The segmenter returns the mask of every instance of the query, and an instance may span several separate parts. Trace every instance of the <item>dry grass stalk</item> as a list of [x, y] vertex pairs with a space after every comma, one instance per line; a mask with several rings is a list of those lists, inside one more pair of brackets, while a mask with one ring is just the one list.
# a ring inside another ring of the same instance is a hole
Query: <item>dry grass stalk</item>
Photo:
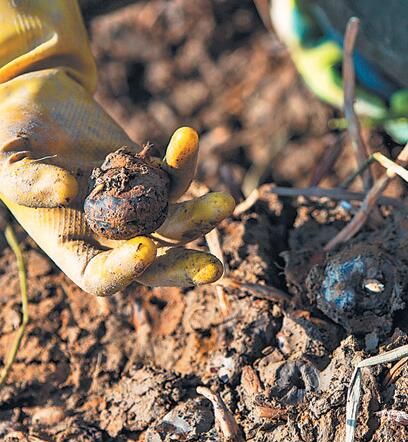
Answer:
[[255, 297], [263, 299], [274, 302], [292, 302], [292, 298], [285, 292], [277, 288], [271, 286], [263, 285], [252, 283], [248, 283], [242, 282], [232, 278], [224, 278], [216, 283], [223, 286], [223, 287], [235, 289], [245, 290], [252, 294]]
[[0, 374], [0, 387], [3, 386], [6, 381], [15, 359], [25, 333], [25, 330], [29, 320], [28, 305], [28, 296], [27, 277], [24, 259], [20, 246], [13, 230], [12, 226], [8, 223], [4, 233], [7, 241], [10, 247], [13, 251], [17, 260], [18, 272], [20, 285], [22, 304], [22, 311], [23, 315], [21, 324], [20, 325], [11, 348], [7, 356], [5, 364]]
[[383, 382], [383, 386], [386, 387], [395, 382], [400, 373], [403, 368], [403, 367], [408, 361], [408, 357], [404, 357], [404, 358], [400, 360], [390, 369], [385, 378]]
[[357, 422], [357, 417], [359, 408], [361, 392], [361, 384], [362, 376], [361, 372], [363, 368], [391, 362], [404, 358], [408, 356], [408, 344], [389, 351], [366, 359], [357, 364], [353, 373], [348, 390], [346, 405], [346, 429], [345, 442], [354, 442], [355, 438], [355, 433]]
[[[344, 112], [348, 125], [348, 130], [355, 153], [359, 168], [367, 161], [369, 155], [365, 144], [362, 138], [359, 121], [354, 109], [355, 89], [355, 78], [354, 65], [352, 56], [359, 27], [360, 20], [355, 17], [351, 17], [347, 25], [344, 40], [343, 77], [344, 91]], [[369, 167], [363, 173], [364, 190], [368, 190], [372, 186], [373, 180]]]
[[254, 189], [248, 196], [247, 198], [236, 206], [233, 213], [234, 216], [238, 216], [250, 209], [258, 200], [259, 198], [259, 189]]
[[403, 167], [388, 158], [381, 153], [379, 152], [375, 152], [372, 156], [377, 162], [387, 169], [394, 172], [394, 173], [398, 175], [402, 178], [407, 182], [408, 182], [408, 171]]
[[402, 425], [408, 426], [408, 413], [404, 412], [405, 411], [393, 410], [383, 410], [376, 413], [376, 415], [380, 416], [384, 416], [388, 419]]
[[317, 186], [327, 175], [334, 166], [338, 159], [343, 149], [344, 141], [344, 133], [340, 136], [335, 138], [334, 142], [329, 145], [315, 167], [309, 185], [313, 187]]
[[[310, 198], [312, 197], [319, 198], [328, 198], [333, 200], [362, 201], [366, 198], [366, 194], [359, 192], [354, 192], [348, 191], [338, 188], [333, 189], [316, 187], [302, 188], [278, 187], [271, 187], [268, 192], [285, 197], [297, 197], [302, 196]], [[382, 197], [378, 198], [378, 204], [390, 205], [396, 207], [401, 207], [402, 203], [398, 199], [387, 197]]]
[[245, 442], [241, 431], [234, 417], [227, 407], [218, 393], [214, 393], [208, 387], [199, 386], [197, 389], [197, 393], [207, 398], [212, 404], [214, 408], [214, 415], [217, 429], [226, 442]]
[[[206, 241], [208, 245], [210, 252], [219, 259], [222, 263], [225, 271], [225, 260], [220, 241], [218, 229], [215, 228], [205, 235]], [[218, 303], [221, 313], [224, 317], [228, 317], [232, 312], [232, 308], [231, 303], [226, 293], [221, 285], [217, 284], [216, 287], [216, 291]]]
[[[333, 249], [340, 244], [346, 242], [356, 234], [362, 227], [366, 221], [371, 211], [375, 206], [379, 197], [388, 185], [391, 180], [396, 177], [396, 172], [388, 168], [386, 172], [380, 179], [378, 179], [367, 194], [359, 210], [347, 226], [338, 233], [333, 239], [328, 242], [324, 248], [324, 251], [327, 252]], [[398, 164], [404, 167], [408, 162], [408, 143], [401, 151], [396, 160]]]

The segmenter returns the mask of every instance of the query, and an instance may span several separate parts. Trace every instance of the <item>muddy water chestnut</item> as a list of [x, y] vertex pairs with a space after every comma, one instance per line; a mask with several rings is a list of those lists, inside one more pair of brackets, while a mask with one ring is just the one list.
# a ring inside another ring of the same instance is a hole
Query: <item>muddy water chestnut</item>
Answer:
[[90, 192], [85, 201], [84, 208], [88, 224], [95, 233], [109, 239], [129, 239], [138, 235], [145, 235], [153, 232], [163, 223], [167, 215], [169, 188], [170, 180], [168, 174], [150, 159], [150, 147], [146, 146], [140, 154], [134, 154], [127, 147], [123, 147], [107, 156], [101, 167], [93, 170], [90, 179]]

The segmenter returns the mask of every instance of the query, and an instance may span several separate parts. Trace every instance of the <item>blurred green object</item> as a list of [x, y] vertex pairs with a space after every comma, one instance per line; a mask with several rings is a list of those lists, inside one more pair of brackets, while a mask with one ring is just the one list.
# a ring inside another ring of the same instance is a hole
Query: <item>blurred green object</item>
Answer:
[[343, 37], [347, 21], [353, 16], [360, 18], [361, 24], [354, 57], [356, 76], [356, 96], [355, 109], [364, 122], [385, 129], [397, 142], [404, 143], [408, 141], [408, 59], [406, 52], [408, 45], [408, 0], [390, 0], [386, 2], [379, 0], [271, 0], [271, 18], [276, 32], [288, 47], [294, 62], [308, 87], [323, 100], [338, 108], [343, 108], [343, 83], [341, 74]]

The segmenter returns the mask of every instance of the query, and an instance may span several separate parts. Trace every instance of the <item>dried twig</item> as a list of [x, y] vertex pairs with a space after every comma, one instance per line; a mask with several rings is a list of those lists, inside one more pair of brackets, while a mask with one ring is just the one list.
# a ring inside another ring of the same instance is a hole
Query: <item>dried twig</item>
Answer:
[[[363, 141], [359, 122], [354, 109], [355, 83], [355, 77], [353, 60], [352, 56], [360, 22], [359, 18], [353, 17], [348, 21], [344, 39], [343, 77], [344, 91], [344, 109], [345, 117], [348, 123], [348, 130], [355, 153], [357, 159], [358, 167], [360, 167], [368, 160], [368, 154], [366, 146]], [[372, 186], [373, 180], [370, 170], [367, 168], [363, 175], [364, 190], [368, 190]]]
[[376, 413], [377, 416], [384, 416], [388, 419], [400, 424], [407, 426], [408, 426], [408, 413], [404, 412], [405, 411], [393, 410], [383, 410]]
[[219, 431], [224, 438], [226, 442], [245, 442], [241, 431], [235, 420], [234, 416], [232, 414], [226, 406], [219, 394], [213, 392], [208, 388], [200, 386], [196, 389], [198, 394], [202, 395], [212, 402], [214, 409], [214, 414], [216, 425]]
[[270, 9], [268, 0], [254, 0], [254, 2], [265, 27], [266, 27], [270, 32], [273, 28], [271, 20]]
[[234, 216], [238, 216], [250, 209], [258, 200], [259, 198], [259, 189], [257, 188], [252, 191], [245, 200], [238, 204], [235, 208], [233, 214]]
[[408, 182], [408, 171], [403, 167], [388, 158], [381, 153], [379, 152], [375, 152], [372, 156], [377, 162], [387, 169], [392, 171], [396, 174], [400, 176], [402, 178], [407, 182]]
[[[368, 216], [375, 205], [378, 199], [389, 183], [396, 175], [394, 170], [387, 169], [386, 173], [379, 179], [375, 183], [368, 193], [359, 210], [345, 228], [340, 231], [333, 239], [328, 242], [324, 248], [325, 253], [326, 252], [331, 250], [341, 243], [346, 242], [358, 232], [367, 220]], [[402, 150], [398, 156], [397, 161], [400, 165], [405, 166], [408, 162], [408, 143]]]
[[[337, 188], [333, 189], [316, 187], [302, 188], [278, 187], [269, 187], [268, 192], [285, 197], [297, 197], [302, 196], [306, 197], [327, 198], [335, 200], [349, 200], [361, 201], [366, 198], [366, 194], [359, 192], [352, 192]], [[388, 205], [396, 207], [402, 207], [403, 204], [398, 199], [386, 197], [381, 197], [376, 201], [380, 204]]]
[[393, 381], [394, 383], [397, 377], [400, 373], [403, 367], [408, 361], [408, 357], [404, 357], [404, 358], [400, 360], [390, 369], [385, 378], [383, 382], [383, 386], [385, 387], [389, 386]]
[[220, 242], [219, 237], [218, 229], [214, 228], [209, 232], [205, 235], [205, 238], [209, 248], [210, 252], [218, 258], [225, 267], [225, 261], [224, 256]]
[[408, 356], [408, 344], [382, 354], [366, 359], [356, 365], [348, 390], [346, 406], [346, 433], [345, 442], [354, 442], [355, 436], [355, 432], [357, 421], [357, 416], [359, 407], [361, 391], [361, 370], [362, 368], [395, 361], [404, 357]]
[[280, 408], [274, 407], [263, 401], [262, 398], [268, 397], [268, 392], [263, 387], [256, 371], [250, 366], [244, 366], [242, 370], [241, 379], [241, 385], [246, 397], [247, 407], [248, 409], [248, 401], [250, 407], [258, 418], [263, 419], [267, 419], [269, 423], [275, 420], [280, 420], [287, 417], [288, 412], [286, 408]]
[[24, 335], [26, 326], [29, 320], [28, 307], [27, 282], [27, 278], [24, 260], [21, 249], [19, 245], [13, 229], [9, 223], [4, 232], [7, 241], [16, 256], [18, 269], [22, 302], [22, 312], [23, 314], [22, 321], [14, 339], [12, 346], [7, 356], [5, 364], [0, 374], [0, 387], [4, 384], [6, 380], [14, 362], [22, 340]]
[[[225, 271], [225, 261], [224, 256], [220, 242], [218, 230], [219, 229], [215, 228], [205, 235], [205, 236], [210, 252], [218, 258], [222, 263]], [[232, 309], [231, 304], [223, 288], [220, 284], [216, 284], [216, 290], [218, 302], [221, 312], [224, 317], [228, 317], [231, 313]], [[224, 277], [222, 275], [221, 279]]]
[[271, 286], [263, 285], [252, 283], [248, 283], [242, 282], [232, 278], [224, 278], [216, 283], [224, 287], [231, 288], [235, 288], [248, 291], [254, 296], [263, 299], [270, 301], [277, 302], [292, 302], [292, 298], [285, 292], [277, 288]]
[[311, 187], [317, 186], [327, 175], [333, 167], [337, 161], [343, 149], [344, 141], [344, 134], [340, 135], [342, 136], [337, 137], [333, 143], [326, 148], [322, 157], [318, 162], [312, 174], [310, 182]]
[[371, 155], [364, 164], [363, 164], [359, 167], [348, 177], [340, 184], [340, 188], [345, 189], [346, 189], [352, 184], [354, 180], [366, 170], [373, 162], [375, 158]]

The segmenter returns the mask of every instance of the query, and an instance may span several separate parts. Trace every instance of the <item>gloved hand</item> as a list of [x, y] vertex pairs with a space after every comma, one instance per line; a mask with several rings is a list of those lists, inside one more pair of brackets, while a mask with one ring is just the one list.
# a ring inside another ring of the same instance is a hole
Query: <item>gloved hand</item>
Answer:
[[[363, 26], [368, 30], [394, 21], [383, 20], [370, 0], [363, 2], [347, 2], [335, 0], [271, 0], [271, 16], [274, 27], [278, 35], [287, 46], [291, 56], [299, 72], [307, 85], [318, 97], [336, 107], [343, 108], [343, 84], [341, 72], [343, 36], [340, 29], [335, 28], [324, 11], [330, 10], [332, 15], [336, 15], [339, 23], [346, 21], [353, 14], [346, 16], [352, 12], [366, 14], [360, 18]], [[404, 59], [405, 53], [401, 51], [400, 33], [397, 25], [394, 38], [385, 39], [382, 33], [377, 38], [383, 41], [382, 48], [378, 51], [377, 58], [383, 56], [375, 64], [369, 61], [356, 49], [354, 56], [354, 61], [357, 81], [355, 110], [370, 124], [382, 127], [397, 141], [404, 143], [408, 141], [408, 93], [406, 76], [400, 79], [400, 85], [388, 79], [387, 73], [392, 70], [389, 59]], [[400, 3], [400, 19], [403, 20], [406, 7]], [[393, 13], [398, 13], [398, 5], [394, 4]], [[367, 40], [365, 46], [376, 45]], [[402, 72], [403, 60], [398, 66]], [[390, 5], [384, 4], [383, 9], [388, 9]], [[394, 31], [388, 24], [388, 32]], [[394, 78], [398, 76], [394, 71]]]
[[[139, 149], [92, 98], [96, 80], [95, 68], [78, 6], [75, 0], [43, 0], [15, 2], [0, 0], [0, 197], [23, 227], [56, 264], [83, 290], [96, 295], [113, 294], [135, 280], [148, 286], [170, 285], [185, 286], [212, 282], [222, 276], [222, 264], [212, 255], [180, 247], [169, 249], [158, 248], [152, 237], [139, 236], [125, 241], [108, 241], [95, 235], [88, 227], [83, 213], [83, 204], [88, 188], [88, 179], [92, 169], [100, 165], [107, 154], [123, 146]], [[171, 205], [167, 219], [158, 232], [160, 237], [175, 246], [182, 244], [209, 231], [233, 210], [234, 202], [231, 196], [221, 193], [211, 193], [196, 200]], [[171, 183], [170, 195], [173, 202], [186, 191], [194, 175], [198, 146], [198, 136], [191, 128], [181, 128], [174, 134], [168, 146], [163, 165], [170, 175]]]

